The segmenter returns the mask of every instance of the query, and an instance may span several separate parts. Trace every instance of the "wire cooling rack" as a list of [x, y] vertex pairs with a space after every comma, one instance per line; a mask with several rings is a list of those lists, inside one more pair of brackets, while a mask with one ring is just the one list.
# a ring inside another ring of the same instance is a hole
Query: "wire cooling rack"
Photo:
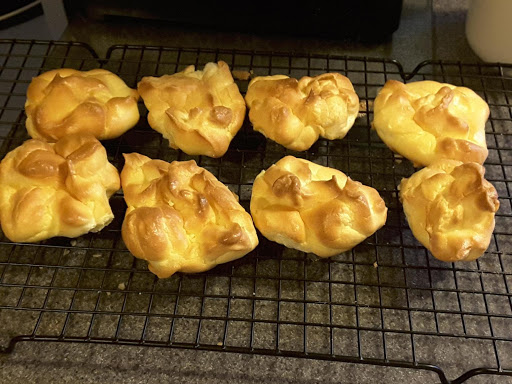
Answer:
[[[126, 207], [121, 192], [111, 198], [115, 221], [100, 233], [85, 235], [75, 240], [56, 238], [34, 244], [11, 243], [0, 233], [0, 343], [3, 352], [10, 352], [18, 341], [86, 342], [158, 346], [310, 358], [430, 370], [437, 373], [442, 384], [459, 383], [479, 374], [512, 375], [512, 213], [510, 187], [512, 176], [512, 68], [500, 65], [463, 64], [455, 62], [425, 62], [407, 74], [399, 63], [391, 60], [319, 55], [136, 46], [112, 46], [101, 60], [89, 46], [79, 43], [31, 41], [0, 41], [0, 158], [26, 140], [24, 105], [26, 88], [34, 75], [62, 66], [84, 70], [101, 67], [114, 71], [132, 87], [144, 76], [172, 74], [191, 64], [201, 67], [207, 62], [225, 60], [233, 70], [248, 71], [255, 75], [284, 74], [297, 77], [335, 71], [350, 77], [361, 100], [361, 114], [344, 140], [319, 140], [308, 152], [290, 152], [253, 131], [248, 120], [221, 159], [187, 155], [169, 148], [166, 140], [148, 126], [145, 107], [140, 103], [141, 119], [137, 126], [118, 139], [104, 142], [111, 162], [122, 170], [122, 153], [137, 152], [167, 161], [194, 159], [240, 196], [241, 203], [247, 210], [254, 176], [288, 153], [340, 170], [379, 191], [389, 210], [386, 226], [349, 252], [325, 260], [272, 243], [261, 237], [258, 249], [241, 259], [195, 275], [178, 274], [161, 281], [148, 271], [145, 262], [132, 257], [121, 240], [120, 229]], [[387, 79], [410, 80], [432, 79], [468, 86], [486, 98], [492, 112], [486, 128], [489, 156], [486, 163], [487, 177], [499, 192], [501, 204], [491, 245], [484, 256], [473, 262], [453, 264], [436, 261], [412, 236], [397, 196], [397, 184], [415, 171], [410, 162], [393, 154], [370, 128], [372, 105], [377, 93]], [[249, 82], [236, 80], [243, 94]]]

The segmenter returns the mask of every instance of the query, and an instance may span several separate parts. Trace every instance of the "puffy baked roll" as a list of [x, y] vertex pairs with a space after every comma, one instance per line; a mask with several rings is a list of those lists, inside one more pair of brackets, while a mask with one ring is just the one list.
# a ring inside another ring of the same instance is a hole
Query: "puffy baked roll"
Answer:
[[353, 125], [359, 111], [359, 99], [349, 79], [338, 73], [326, 73], [315, 77], [303, 77], [299, 80], [283, 75], [257, 77], [251, 80], [245, 98], [249, 111], [249, 118], [255, 130], [260, 132], [266, 137], [292, 150], [301, 151], [309, 149], [321, 136], [329, 140], [342, 139]]
[[7, 154], [0, 164], [0, 220], [3, 232], [11, 241], [22, 242], [35, 242], [57, 236], [76, 237], [86, 233], [99, 231], [111, 222], [114, 217], [108, 200], [120, 187], [120, 179], [116, 168], [108, 162], [106, 150], [95, 137], [89, 134], [76, 134], [64, 137], [56, 143], [48, 143], [35, 139], [28, 140], [20, 146]]
[[387, 215], [387, 209], [383, 200], [375, 189], [352, 180], [339, 170], [318, 165], [309, 161], [291, 156], [286, 156], [257, 176], [254, 182], [250, 207], [254, 222], [259, 231], [268, 239], [292, 248], [313, 253], [321, 257], [329, 257], [353, 248], [384, 225]]
[[400, 154], [413, 162], [415, 166], [426, 166], [440, 159], [451, 159], [467, 162], [476, 162], [482, 164], [488, 156], [485, 133], [485, 125], [489, 115], [489, 108], [486, 102], [471, 89], [432, 81], [419, 81], [406, 84], [393, 80], [388, 80], [374, 101], [374, 119], [372, 125], [384, 143], [392, 150]]
[[469, 261], [480, 257], [488, 248], [495, 223], [495, 213], [499, 207], [498, 195], [493, 185], [484, 179], [485, 168], [477, 163], [464, 163], [454, 160], [441, 160], [415, 173], [409, 179], [403, 179], [400, 185], [400, 196], [409, 225], [414, 235], [437, 259], [450, 262], [457, 261]]
[[206, 271], [221, 263], [225, 263], [240, 258], [254, 249], [259, 242], [251, 217], [238, 202], [238, 197], [206, 170], [196, 165], [195, 161], [176, 161], [169, 163], [159, 160], [152, 160], [145, 156], [135, 153], [125, 155], [125, 165], [121, 173], [122, 188], [128, 208], [122, 227], [122, 236], [126, 245], [134, 256], [148, 261], [150, 270], [160, 278], [166, 278], [178, 271], [190, 273]]
[[139, 117], [137, 102], [139, 96], [136, 90], [130, 88], [116, 75], [104, 69], [95, 69], [85, 72], [64, 68], [48, 71], [34, 78], [28, 87], [25, 108], [27, 118], [26, 123], [27, 131], [31, 137], [49, 142], [55, 142], [61, 138], [71, 134], [80, 133], [89, 133], [101, 140], [117, 138], [138, 123]]
[[242, 126], [246, 109], [245, 103], [226, 63], [220, 60], [218, 63], [207, 63], [202, 71], [197, 69], [192, 65], [181, 72], [160, 77], [145, 77], [138, 83], [138, 90], [149, 112], [148, 117], [149, 125], [169, 140], [170, 147], [181, 150], [190, 155], [204, 155], [216, 158], [225, 154], [233, 138]]

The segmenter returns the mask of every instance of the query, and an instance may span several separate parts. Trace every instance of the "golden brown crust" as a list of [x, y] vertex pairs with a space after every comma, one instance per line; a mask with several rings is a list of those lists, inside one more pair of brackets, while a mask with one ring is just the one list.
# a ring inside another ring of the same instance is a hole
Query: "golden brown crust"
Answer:
[[152, 160], [145, 156], [135, 153], [125, 155], [125, 165], [121, 173], [122, 185], [126, 202], [128, 207], [122, 229], [122, 236], [128, 248], [134, 256], [148, 261], [150, 270], [161, 278], [168, 277], [178, 271], [191, 273], [205, 271], [217, 265], [242, 257], [256, 247], [258, 243], [256, 232], [251, 217], [238, 202], [237, 196], [205, 169], [197, 166], [195, 161], [188, 161], [168, 163], [160, 160]]
[[28, 88], [25, 109], [27, 116], [26, 124], [28, 133], [31, 137], [49, 142], [55, 142], [65, 136], [76, 133], [88, 133], [101, 140], [116, 138], [134, 126], [139, 121], [139, 113], [137, 105], [138, 95], [137, 91], [129, 88], [118, 76], [104, 69], [96, 69], [83, 72], [71, 69], [64, 68], [46, 72], [34, 78]]
[[309, 149], [321, 136], [330, 140], [343, 138], [352, 126], [359, 111], [359, 100], [349, 79], [338, 73], [326, 73], [315, 77], [304, 77], [299, 80], [282, 75], [258, 77], [251, 80], [245, 99], [249, 109], [249, 118], [255, 130], [289, 149], [300, 151]]
[[190, 66], [181, 72], [171, 75], [165, 75], [161, 77], [145, 77], [138, 83], [138, 89], [149, 112], [148, 117], [149, 125], [169, 140], [169, 144], [172, 148], [179, 149], [191, 155], [206, 155], [212, 157], [220, 157], [224, 155], [228, 148], [231, 141], [241, 127], [245, 116], [246, 106], [243, 98], [234, 81], [228, 66], [224, 61], [216, 63], [207, 63], [202, 71], [196, 70], [194, 66]]
[[108, 162], [106, 151], [99, 141], [90, 134], [77, 134], [65, 137], [53, 144], [34, 139], [26, 141], [23, 145], [8, 153], [0, 164], [0, 220], [4, 234], [12, 241], [23, 242], [35, 242], [57, 236], [76, 237], [91, 231], [97, 232], [110, 223], [114, 217], [109, 204], [109, 197], [120, 188], [119, 174], [114, 166]]
[[488, 247], [494, 227], [494, 216], [499, 207], [499, 202], [496, 190], [484, 177], [485, 169], [478, 163], [464, 163], [454, 160], [441, 160], [417, 172], [407, 179], [403, 179], [400, 185], [400, 196], [409, 225], [415, 237], [437, 258], [444, 261], [469, 261], [480, 257]]
[[417, 166], [421, 165], [425, 166], [441, 159], [451, 159], [467, 162], [476, 162], [482, 164], [488, 156], [485, 134], [485, 124], [489, 115], [489, 107], [483, 99], [470, 89], [432, 81], [421, 81], [404, 84], [395, 80], [389, 80], [378, 94], [374, 104], [374, 119], [372, 125], [382, 140], [394, 151], [409, 159]]
[[329, 257], [352, 248], [383, 226], [387, 216], [387, 209], [382, 199], [376, 190], [351, 179], [338, 170], [318, 165], [306, 160], [296, 158], [292, 156], [286, 156], [266, 170], [261, 172], [254, 181], [250, 208], [256, 226], [265, 237], [291, 248], [314, 253], [322, 257]]

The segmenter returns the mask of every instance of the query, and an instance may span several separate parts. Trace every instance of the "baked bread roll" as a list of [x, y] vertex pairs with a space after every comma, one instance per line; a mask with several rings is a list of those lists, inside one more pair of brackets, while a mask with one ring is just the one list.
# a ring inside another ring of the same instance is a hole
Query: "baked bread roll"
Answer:
[[301, 151], [307, 150], [317, 141], [320, 136], [330, 140], [343, 138], [352, 126], [359, 112], [359, 100], [349, 79], [338, 73], [327, 73], [314, 77], [303, 77], [299, 80], [283, 75], [257, 77], [251, 80], [245, 98], [249, 110], [249, 118], [255, 130], [260, 132], [266, 137], [292, 150]]
[[415, 173], [409, 179], [403, 179], [400, 185], [400, 196], [409, 225], [414, 235], [437, 259], [450, 262], [457, 261], [469, 261], [480, 257], [488, 248], [495, 223], [495, 213], [499, 207], [499, 202], [496, 190], [484, 177], [485, 169], [478, 163], [464, 163], [454, 160], [441, 160]]
[[196, 165], [195, 160], [169, 163], [159, 160], [152, 160], [145, 156], [135, 153], [125, 155], [125, 165], [121, 173], [122, 187], [128, 208], [122, 228], [122, 236], [128, 248], [134, 256], [149, 261], [149, 270], [161, 278], [167, 278], [178, 271], [190, 273], [206, 271], [221, 263], [225, 263], [240, 258], [257, 247], [258, 239], [251, 217], [238, 202], [238, 197], [206, 170]]
[[57, 236], [76, 237], [86, 233], [99, 231], [111, 222], [114, 217], [109, 202], [109, 197], [120, 189], [120, 179], [116, 168], [108, 162], [105, 149], [98, 140], [89, 134], [77, 134], [64, 137], [56, 143], [48, 143], [35, 139], [28, 140], [20, 146], [7, 154], [0, 164], [0, 221], [4, 234], [13, 242], [35, 242]]
[[257, 176], [254, 182], [250, 207], [254, 222], [259, 231], [268, 239], [304, 252], [311, 252], [321, 257], [329, 257], [353, 248], [384, 225], [387, 215], [387, 209], [383, 200], [375, 189], [352, 180], [339, 170], [318, 165], [309, 161], [290, 156], [286, 156]]
[[89, 133], [101, 140], [117, 138], [138, 123], [139, 117], [137, 102], [139, 96], [136, 90], [131, 89], [116, 75], [104, 69], [96, 69], [83, 72], [72, 69], [63, 68], [46, 72], [34, 78], [28, 87], [25, 108], [27, 117], [26, 122], [27, 131], [31, 137], [49, 142], [55, 142], [61, 138], [71, 134], [80, 133]]
[[190, 155], [204, 155], [216, 158], [225, 154], [233, 138], [242, 126], [246, 109], [245, 103], [226, 63], [220, 60], [218, 64], [212, 63], [207, 63], [202, 71], [198, 70], [192, 65], [181, 72], [160, 77], [145, 77], [138, 83], [138, 89], [149, 112], [148, 117], [149, 125], [169, 140], [170, 147], [181, 150]]
[[451, 159], [467, 162], [476, 162], [482, 164], [488, 156], [485, 133], [485, 124], [489, 116], [489, 108], [486, 102], [471, 89], [430, 81], [419, 81], [406, 84], [393, 80], [388, 80], [374, 101], [374, 119], [372, 125], [384, 143], [392, 150], [400, 154], [413, 162], [415, 166], [426, 166], [440, 159]]

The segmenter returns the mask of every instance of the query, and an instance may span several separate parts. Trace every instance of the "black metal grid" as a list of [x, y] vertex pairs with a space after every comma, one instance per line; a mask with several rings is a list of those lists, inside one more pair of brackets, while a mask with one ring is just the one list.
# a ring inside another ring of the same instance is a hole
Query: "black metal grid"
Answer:
[[[101, 61], [88, 46], [77, 43], [26, 41], [0, 41], [0, 158], [27, 139], [23, 107], [26, 89], [32, 77], [52, 68], [69, 67], [85, 70], [100, 67], [114, 71], [132, 87], [144, 76], [173, 73], [191, 64], [201, 67], [208, 61], [225, 60], [232, 69], [253, 71], [254, 75], [285, 74], [297, 77], [335, 71], [350, 77], [360, 98], [363, 111], [344, 140], [319, 140], [308, 152], [291, 152], [255, 133], [247, 120], [222, 159], [188, 155], [168, 148], [166, 140], [148, 127], [145, 107], [140, 103], [141, 119], [137, 126], [118, 139], [104, 142], [111, 162], [122, 169], [122, 154], [135, 151], [165, 161], [194, 159], [240, 196], [241, 203], [247, 210], [254, 176], [288, 153], [336, 168], [379, 191], [389, 209], [387, 225], [350, 252], [325, 260], [279, 246], [260, 237], [260, 246], [244, 258], [196, 275], [179, 274], [161, 281], [148, 271], [145, 262], [132, 257], [122, 242], [120, 232], [125, 206], [121, 192], [110, 199], [116, 219], [99, 234], [88, 234], [73, 241], [59, 237], [36, 244], [12, 244], [0, 233], [0, 341], [4, 352], [11, 351], [17, 341], [28, 340], [89, 342], [174, 347], [300, 357], [424, 369], [436, 372], [442, 383], [460, 383], [472, 376], [485, 373], [512, 375], [512, 265], [510, 181], [512, 169], [512, 68], [500, 65], [474, 65], [446, 62], [424, 62], [407, 75], [397, 61], [322, 55], [131, 46], [113, 46]], [[486, 130], [489, 149], [487, 176], [499, 192], [501, 207], [496, 218], [496, 227], [488, 253], [476, 262], [453, 264], [436, 261], [413, 237], [399, 203], [396, 186], [415, 171], [410, 162], [393, 154], [370, 128], [373, 99], [387, 79], [410, 80], [431, 79], [469, 86], [486, 98], [492, 113]], [[237, 81], [243, 94], [249, 81]]]

